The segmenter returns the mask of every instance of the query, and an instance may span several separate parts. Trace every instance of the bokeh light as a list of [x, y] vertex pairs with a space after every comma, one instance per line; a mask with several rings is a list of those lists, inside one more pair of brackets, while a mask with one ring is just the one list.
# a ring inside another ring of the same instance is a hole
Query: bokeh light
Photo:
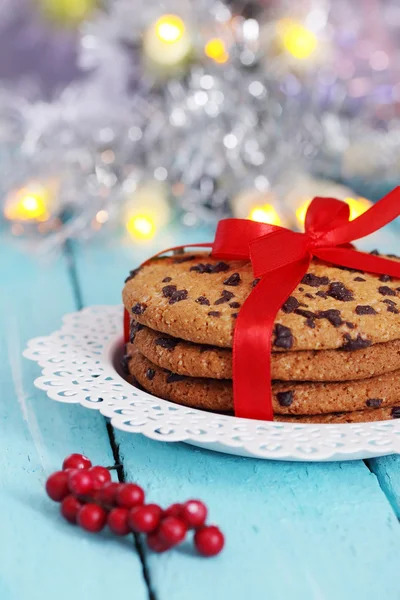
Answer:
[[228, 61], [229, 57], [229, 53], [227, 52], [226, 47], [222, 39], [218, 38], [213, 38], [208, 41], [204, 47], [204, 51], [207, 56], [216, 62], [222, 64]]
[[156, 34], [159, 39], [163, 42], [169, 44], [173, 44], [181, 39], [185, 32], [185, 25], [181, 18], [175, 15], [169, 14], [163, 16], [156, 22], [155, 27]]
[[290, 19], [281, 19], [278, 24], [278, 30], [280, 34], [284, 48], [295, 58], [301, 60], [307, 59], [313, 54], [317, 47], [318, 42], [317, 38], [313, 32], [300, 23]]
[[262, 222], [274, 225], [281, 225], [281, 220], [277, 212], [273, 206], [269, 204], [265, 204], [265, 205], [253, 207], [249, 214], [248, 218], [253, 221]]

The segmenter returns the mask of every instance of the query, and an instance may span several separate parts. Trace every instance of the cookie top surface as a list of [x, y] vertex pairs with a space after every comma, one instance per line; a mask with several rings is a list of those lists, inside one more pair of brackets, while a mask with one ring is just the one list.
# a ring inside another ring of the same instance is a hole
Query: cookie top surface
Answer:
[[[153, 329], [190, 341], [222, 347], [232, 347], [234, 327], [239, 310], [257, 282], [254, 278], [250, 262], [212, 259], [207, 253], [188, 254], [157, 258], [130, 274], [123, 291], [123, 301], [126, 308], [137, 321]], [[302, 281], [293, 292], [277, 315], [273, 341], [273, 351], [315, 350], [341, 348], [348, 351], [361, 349], [370, 345], [400, 338], [400, 280], [339, 267], [314, 259]]]

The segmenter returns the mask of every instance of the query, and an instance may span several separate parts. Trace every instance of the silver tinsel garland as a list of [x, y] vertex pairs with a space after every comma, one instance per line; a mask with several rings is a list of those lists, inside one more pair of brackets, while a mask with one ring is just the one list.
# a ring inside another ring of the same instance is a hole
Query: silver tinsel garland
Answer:
[[[55, 99], [49, 101], [26, 98], [12, 89], [1, 97], [0, 150], [2, 157], [2, 194], [6, 201], [10, 193], [32, 180], [56, 181], [57, 197], [53, 208], [54, 228], [50, 227], [49, 245], [59, 244], [69, 237], [87, 236], [107, 222], [119, 221], [126, 203], [134, 203], [137, 190], [152, 181], [166, 186], [166, 197], [188, 226], [214, 221], [232, 213], [232, 204], [242, 191], [253, 190], [272, 196], [277, 205], [289, 196], [294, 172], [311, 171], [336, 178], [351, 178], [373, 173], [386, 177], [395, 172], [400, 157], [399, 126], [395, 113], [379, 121], [370, 108], [370, 96], [349, 95], [350, 81], [333, 74], [337, 47], [342, 51], [334, 25], [340, 11], [325, 0], [301, 3], [295, 16], [319, 42], [318, 50], [309, 61], [297, 61], [278, 47], [277, 27], [288, 15], [286, 2], [276, 2], [266, 8], [246, 3], [239, 10], [219, 0], [203, 0], [193, 3], [182, 0], [171, 0], [162, 7], [153, 3], [112, 0], [81, 26], [79, 41], [79, 65], [86, 76], [68, 85]], [[148, 67], [148, 57], [142, 47], [143, 35], [162, 14], [177, 13], [184, 21], [191, 40], [191, 54], [171, 76], [162, 78]], [[222, 40], [230, 59], [221, 64], [204, 55], [205, 42], [214, 38]]]

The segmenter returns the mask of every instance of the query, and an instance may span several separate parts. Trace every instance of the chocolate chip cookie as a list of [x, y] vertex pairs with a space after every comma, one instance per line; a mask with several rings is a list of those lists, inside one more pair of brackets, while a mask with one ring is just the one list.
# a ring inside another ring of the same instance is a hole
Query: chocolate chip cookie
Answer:
[[[187, 341], [226, 348], [232, 347], [234, 327], [238, 313], [257, 281], [254, 277], [250, 261], [217, 260], [206, 253], [197, 253], [155, 259], [130, 274], [123, 290], [123, 302], [129, 313], [141, 323], [153, 329]], [[278, 313], [274, 330], [273, 351], [290, 352], [301, 350], [319, 350], [340, 349], [346, 352], [365, 349], [372, 345], [400, 339], [400, 282], [385, 275], [375, 275], [336, 266], [314, 259], [311, 264], [308, 272]]]
[[[400, 402], [400, 371], [356, 381], [329, 383], [293, 382], [272, 382], [274, 415], [316, 415], [330, 413], [374, 410], [394, 406]], [[127, 367], [130, 375], [137, 380], [144, 389], [155, 395], [187, 406], [220, 412], [233, 411], [232, 381], [223, 379], [199, 378], [184, 376], [159, 367], [143, 356], [138, 350], [131, 346], [128, 350]]]
[[[330, 350], [287, 352], [272, 352], [271, 359], [272, 379], [287, 381], [342, 381], [368, 378], [400, 369], [400, 340], [393, 341], [374, 345], [351, 352], [340, 350]], [[161, 367], [182, 375], [193, 377], [206, 377], [218, 379], [232, 379], [232, 350], [213, 346], [197, 344], [176, 338], [167, 334], [158, 332], [134, 322], [131, 328], [131, 340], [139, 351], [152, 362]]]

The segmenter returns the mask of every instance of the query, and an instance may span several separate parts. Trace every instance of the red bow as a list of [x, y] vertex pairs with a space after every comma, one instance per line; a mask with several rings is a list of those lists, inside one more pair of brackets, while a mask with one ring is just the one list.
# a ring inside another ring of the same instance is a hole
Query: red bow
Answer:
[[192, 244], [191, 247], [212, 246], [212, 257], [234, 260], [251, 260], [255, 277], [261, 279], [241, 308], [235, 325], [233, 351], [233, 378], [235, 415], [239, 417], [267, 420], [273, 420], [271, 384], [270, 357], [274, 322], [278, 311], [305, 275], [314, 256], [325, 261], [346, 267], [400, 278], [400, 263], [381, 257], [356, 251], [350, 243], [376, 231], [400, 215], [400, 186], [351, 222], [349, 207], [345, 202], [329, 198], [315, 198], [308, 208], [305, 221], [305, 233], [297, 233], [281, 227], [240, 219], [226, 219], [219, 223], [213, 244]]
[[276, 314], [306, 273], [313, 257], [343, 266], [375, 273], [385, 274], [400, 278], [400, 263], [376, 256], [355, 251], [349, 243], [370, 234], [387, 224], [400, 214], [400, 186], [353, 221], [349, 221], [349, 206], [344, 202], [329, 198], [315, 198], [309, 206], [305, 221], [305, 233], [297, 233], [284, 228], [246, 220], [228, 219], [219, 223], [211, 253], [218, 258], [251, 259], [255, 277], [262, 278], [249, 296], [239, 312], [234, 333], [233, 360], [234, 404], [236, 416], [265, 420], [273, 420], [270, 364], [271, 342]]

